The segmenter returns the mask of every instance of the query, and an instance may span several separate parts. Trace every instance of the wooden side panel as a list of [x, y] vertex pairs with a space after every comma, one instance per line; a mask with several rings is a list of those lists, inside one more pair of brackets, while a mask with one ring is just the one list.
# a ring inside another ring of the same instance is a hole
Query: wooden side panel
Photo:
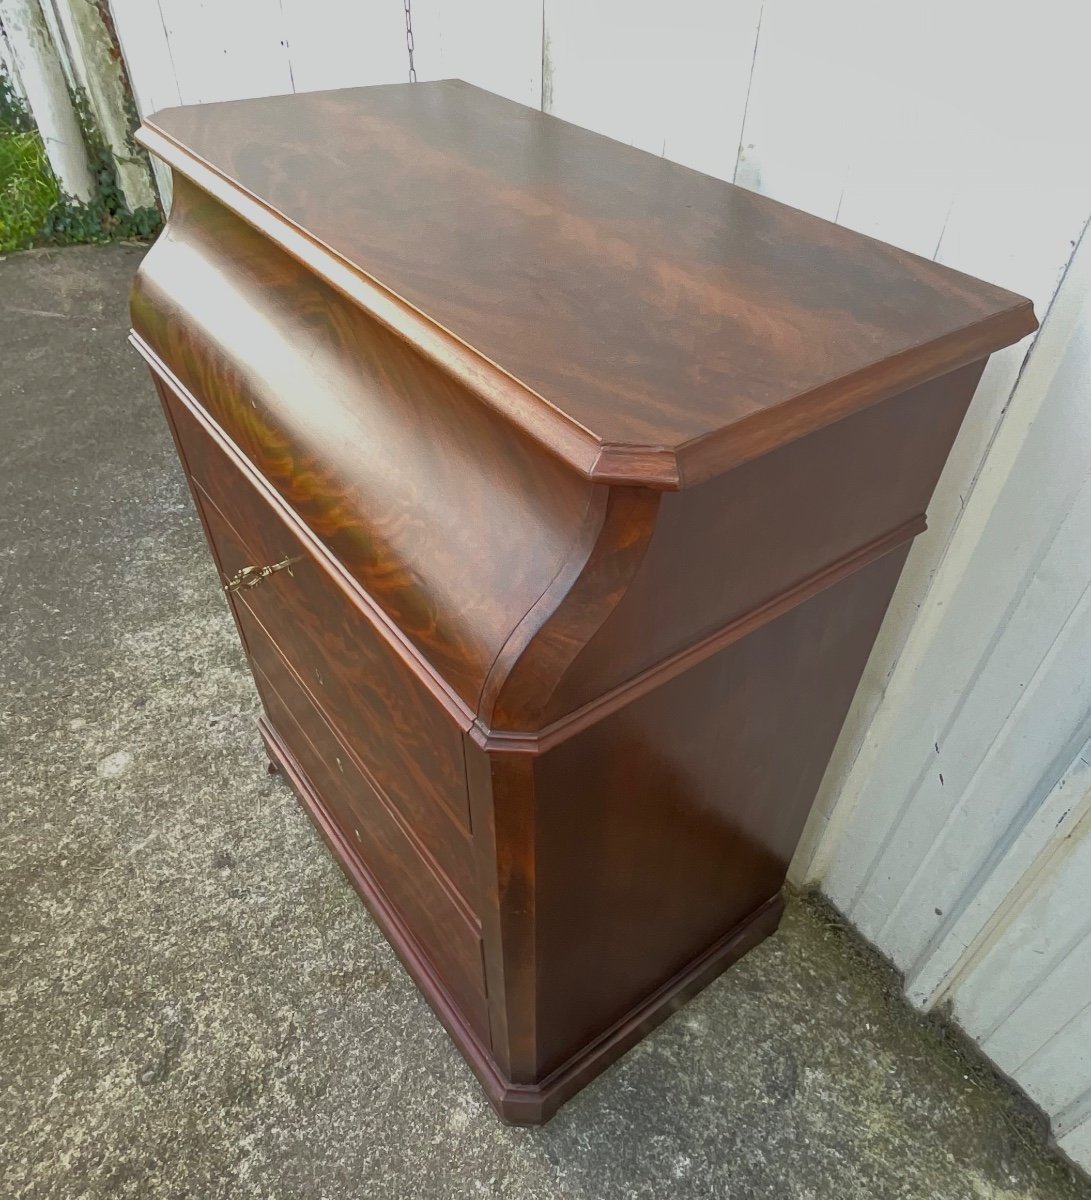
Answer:
[[655, 532], [624, 596], [574, 662], [544, 711], [547, 719], [558, 718], [916, 518], [922, 516], [985, 364], [978, 362], [867, 409], [693, 489], [663, 496]]
[[660, 494], [647, 488], [604, 488], [597, 489], [596, 502], [589, 514], [579, 553], [570, 555], [568, 569], [558, 575], [499, 655], [484, 688], [479, 715], [484, 724], [504, 730], [535, 731], [546, 723], [551, 695], [571, 664], [627, 592], [647, 550], [659, 513]]
[[537, 1050], [537, 971], [535, 947], [536, 907], [534, 762], [528, 755], [491, 755], [466, 738], [467, 774], [479, 867], [479, 892], [493, 1057], [509, 1083], [534, 1086], [540, 1079]]
[[905, 557], [903, 546], [535, 760], [534, 863], [537, 1069], [544, 1075], [565, 1061], [771, 898], [781, 888], [787, 867]]

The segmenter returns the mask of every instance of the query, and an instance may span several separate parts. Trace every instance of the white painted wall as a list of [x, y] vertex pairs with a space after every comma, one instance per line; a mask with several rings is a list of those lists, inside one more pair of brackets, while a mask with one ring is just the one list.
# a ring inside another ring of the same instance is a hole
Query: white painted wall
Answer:
[[[1091, 848], [1087, 761], [1089, 614], [1091, 351], [1087, 304], [1090, 248], [1072, 258], [1091, 211], [1087, 125], [1091, 109], [1091, 7], [1064, 0], [906, 0], [898, 5], [862, 0], [694, 0], [684, 5], [632, 0], [413, 0], [418, 78], [458, 77], [1024, 293], [1045, 320], [1040, 335], [994, 357], [980, 386], [883, 629], [792, 872], [798, 882], [816, 882], [907, 974], [907, 994], [920, 1006], [945, 1002], [982, 1047], [1049, 1112], [1062, 1146], [1091, 1169], [1091, 916], [1086, 917]], [[178, 103], [403, 80], [408, 70], [401, 0], [110, 0], [139, 105], [143, 112]]]
[[127, 88], [116, 58], [116, 50], [95, 0], [41, 0], [41, 7], [70, 86], [80, 89], [88, 105], [99, 135], [113, 156], [119, 187], [130, 209], [153, 206], [156, 202], [149, 173], [143, 159], [136, 156], [130, 139], [131, 121], [127, 106]]
[[5, 35], [5, 59], [21, 95], [25, 97], [38, 127], [49, 163], [63, 191], [81, 201], [89, 200], [94, 189], [84, 140], [68, 91], [62, 62], [38, 0], [0, 0], [0, 19]]
[[64, 194], [86, 203], [97, 190], [90, 148], [74, 101], [77, 96], [86, 104], [86, 115], [103, 145], [112, 153], [118, 185], [131, 211], [156, 204], [156, 197], [144, 158], [135, 154], [131, 139], [130, 95], [117, 57], [116, 46], [96, 0], [0, 0], [0, 73], [9, 79], [29, 110], [41, 137], [52, 170]]
[[839, 909], [904, 971], [908, 996], [923, 1008], [947, 1002], [961, 1025], [1053, 1118], [1056, 1137], [1086, 1165], [1091, 1126], [1091, 621], [1091, 236], [1080, 245], [1018, 384], [951, 542], [909, 632], [855, 758], [833, 783], [838, 798], [810, 871]]

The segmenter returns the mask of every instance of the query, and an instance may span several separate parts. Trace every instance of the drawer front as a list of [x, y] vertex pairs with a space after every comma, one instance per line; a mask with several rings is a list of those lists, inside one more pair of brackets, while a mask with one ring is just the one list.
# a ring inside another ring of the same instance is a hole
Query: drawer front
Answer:
[[361, 863], [402, 919], [410, 934], [447, 988], [465, 1018], [481, 1037], [488, 1038], [488, 1021], [481, 939], [478, 927], [448, 895], [413, 847], [396, 818], [354, 763], [350, 753], [310, 701], [276, 650], [267, 643], [254, 655], [256, 681], [268, 716], [328, 813], [339, 826]]
[[[380, 783], [372, 777], [369, 781], [403, 829], [408, 840], [416, 847], [418, 854], [444, 888], [454, 895], [467, 911], [476, 915], [477, 878], [472, 846], [466, 835], [433, 810], [423, 810], [417, 814], [417, 819], [408, 819], [400, 806], [395, 803]], [[263, 671], [283, 697], [298, 690], [313, 708], [318, 708], [306, 683], [284, 659], [246, 599], [237, 598], [235, 608], [237, 619], [252, 663]], [[360, 773], [371, 776], [369, 765], [357, 755]], [[281, 686], [281, 680], [291, 678], [291, 687]], [[209, 526], [215, 529], [218, 519], [213, 516]], [[217, 537], [217, 543], [222, 546], [228, 540]], [[355, 749], [347, 742], [350, 755]]]
[[186, 407], [164, 389], [167, 404], [190, 474], [208, 516], [219, 517], [218, 536], [229, 530], [233, 535], [219, 551], [219, 566], [228, 578], [244, 566], [273, 564], [290, 557], [292, 568], [275, 573], [245, 593], [248, 605], [307, 686], [319, 708], [354, 748], [382, 788], [413, 827], [422, 831], [440, 820], [468, 834], [469, 812], [460, 728], [453, 717], [405, 665], [321, 561], [315, 558], [260, 492], [203, 429]]

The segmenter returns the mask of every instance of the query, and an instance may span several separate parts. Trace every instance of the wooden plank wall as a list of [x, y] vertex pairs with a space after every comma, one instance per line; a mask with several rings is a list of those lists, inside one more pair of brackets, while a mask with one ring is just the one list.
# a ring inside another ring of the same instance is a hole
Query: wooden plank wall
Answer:
[[[947, 1003], [967, 1030], [1051, 1115], [1062, 1146], [1091, 1168], [1091, 913], [1086, 904], [1091, 836], [1088, 662], [1091, 507], [1087, 405], [1091, 384], [1087, 247], [1073, 258], [1091, 211], [1085, 128], [1091, 105], [1091, 77], [1082, 61], [1091, 38], [1091, 7], [1040, 0], [1031, 13], [1013, 0], [921, 0], [896, 6], [865, 0], [691, 0], [687, 5], [611, 0], [412, 0], [419, 78], [455, 76], [1026, 294], [1045, 323], [1040, 335], [994, 357], [974, 401], [868, 668], [793, 871], [796, 882], [817, 883], [906, 973], [907, 994], [919, 1006]], [[141, 112], [179, 103], [404, 80], [408, 69], [401, 0], [110, 0]]]
[[1091, 428], [1087, 420], [1091, 383], [1091, 238], [1083, 238], [1013, 395], [949, 544], [855, 755], [833, 783], [838, 796], [808, 872], [845, 915], [903, 971], [908, 997], [923, 1009], [945, 1004], [981, 1047], [1049, 1113], [1060, 1144], [1083, 1165], [1091, 1163], [1091, 801]]

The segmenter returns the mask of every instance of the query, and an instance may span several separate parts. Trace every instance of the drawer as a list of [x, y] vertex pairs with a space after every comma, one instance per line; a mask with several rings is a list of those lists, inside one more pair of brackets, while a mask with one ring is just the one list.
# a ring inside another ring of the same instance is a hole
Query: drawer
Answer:
[[218, 550], [219, 566], [228, 578], [246, 565], [268, 565], [292, 558], [291, 569], [277, 572], [244, 594], [252, 611], [306, 684], [319, 708], [357, 752], [383, 790], [415, 829], [430, 828], [439, 819], [467, 833], [470, 823], [460, 725], [410, 669], [325, 564], [306, 547], [272, 505], [214, 441], [182, 402], [164, 388], [167, 404], [187, 466], [207, 516], [220, 518], [215, 536], [225, 542]]
[[[369, 726], [366, 747], [356, 737], [341, 735], [374, 779], [376, 787], [445, 881], [476, 912], [477, 878], [472, 843], [468, 834], [439, 803], [407, 786], [407, 780], [394, 780], [393, 796], [389, 781], [377, 778], [368, 749], [382, 737], [382, 725]], [[271, 677], [286, 669], [295, 677], [293, 683], [315, 708], [324, 709], [315, 693], [320, 687], [319, 679], [338, 679], [327, 661], [310, 654], [280, 668], [284, 658], [265, 622], [271, 606], [259, 604], [260, 594], [277, 576], [271, 577], [255, 588], [233, 594], [235, 614], [251, 660]], [[205, 523], [222, 569], [228, 576], [248, 559], [248, 552], [214, 506], [204, 498], [202, 506]], [[355, 727], [356, 720], [338, 722], [336, 713], [326, 713], [326, 719], [336, 728], [343, 724]], [[296, 578], [300, 577], [300, 564], [294, 562], [290, 568]], [[393, 726], [388, 736], [399, 737], [402, 732]], [[320, 664], [317, 671], [305, 669], [312, 664]], [[392, 772], [398, 763], [390, 762]], [[386, 746], [381, 748], [391, 758]]]
[[286, 744], [328, 814], [340, 828], [368, 874], [390, 903], [472, 1027], [485, 1039], [489, 1032], [480, 928], [453, 901], [411, 843], [396, 818], [354, 762], [353, 757], [308, 698], [278, 653], [268, 643], [255, 657], [255, 679], [271, 724]]

